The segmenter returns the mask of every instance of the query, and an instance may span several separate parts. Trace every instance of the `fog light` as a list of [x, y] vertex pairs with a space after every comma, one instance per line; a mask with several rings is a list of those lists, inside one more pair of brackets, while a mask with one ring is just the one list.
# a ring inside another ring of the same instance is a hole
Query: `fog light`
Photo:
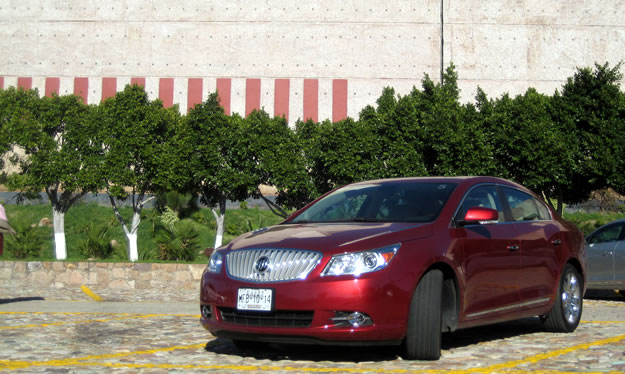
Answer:
[[347, 317], [347, 321], [354, 327], [358, 327], [364, 325], [366, 322], [368, 318], [367, 316], [363, 314], [358, 312], [354, 312]]
[[209, 305], [202, 305], [201, 308], [201, 313], [204, 319], [209, 319], [213, 316], [212, 315], [211, 309]]
[[349, 327], [356, 328], [363, 326], [368, 326], [373, 324], [371, 318], [367, 315], [363, 313], [355, 311], [356, 312], [336, 312], [335, 317], [331, 319], [335, 326]]

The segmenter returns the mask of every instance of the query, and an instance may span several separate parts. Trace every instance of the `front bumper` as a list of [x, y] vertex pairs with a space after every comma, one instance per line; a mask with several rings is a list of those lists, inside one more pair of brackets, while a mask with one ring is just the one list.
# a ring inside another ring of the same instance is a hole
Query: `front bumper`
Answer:
[[[274, 283], [253, 283], [234, 280], [223, 274], [215, 274], [205, 271], [202, 277], [200, 294], [201, 308], [209, 308], [202, 313], [201, 322], [204, 328], [216, 336], [234, 339], [283, 343], [328, 344], [338, 345], [345, 344], [396, 344], [401, 342], [405, 336], [407, 317], [411, 293], [410, 287], [402, 287], [402, 280], [387, 270], [368, 274], [358, 279], [350, 276], [332, 277], [311, 277], [311, 279]], [[274, 304], [273, 313], [253, 312], [236, 312], [238, 288], [270, 288], [274, 290]], [[354, 312], [363, 313], [371, 319], [371, 323], [355, 327], [344, 321], [341, 317]], [[291, 313], [297, 320], [302, 315], [310, 315], [310, 320], [305, 323], [296, 322], [291, 324], [287, 321]], [[242, 318], [233, 318], [233, 314]]]

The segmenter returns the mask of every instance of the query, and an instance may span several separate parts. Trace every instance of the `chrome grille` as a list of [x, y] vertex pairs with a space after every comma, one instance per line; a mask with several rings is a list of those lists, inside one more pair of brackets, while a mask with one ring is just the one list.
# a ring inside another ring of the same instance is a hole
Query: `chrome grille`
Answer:
[[226, 262], [228, 274], [233, 278], [243, 280], [257, 282], [276, 282], [303, 279], [314, 269], [321, 259], [322, 255], [318, 252], [306, 250], [286, 249], [247, 249], [245, 250], [237, 250], [229, 253], [226, 257]]

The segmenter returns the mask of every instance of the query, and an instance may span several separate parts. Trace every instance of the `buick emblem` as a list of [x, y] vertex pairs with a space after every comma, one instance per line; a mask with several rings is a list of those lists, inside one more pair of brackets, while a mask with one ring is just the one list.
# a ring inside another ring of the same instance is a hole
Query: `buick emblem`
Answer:
[[270, 261], [268, 257], [266, 256], [261, 256], [256, 262], [255, 266], [255, 270], [260, 273], [263, 273], [269, 269]]

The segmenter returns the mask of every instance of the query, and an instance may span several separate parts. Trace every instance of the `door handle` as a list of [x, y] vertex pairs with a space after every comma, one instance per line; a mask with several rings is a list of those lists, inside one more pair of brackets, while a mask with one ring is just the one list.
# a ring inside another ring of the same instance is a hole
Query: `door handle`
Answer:
[[563, 242], [559, 239], [555, 239], [550, 242], [555, 246], [557, 246], [561, 244]]
[[521, 247], [517, 244], [511, 244], [506, 247], [508, 250], [513, 252], [519, 250], [520, 248]]
[[612, 256], [613, 252], [611, 251], [605, 251], [607, 252], [603, 252], [602, 256]]

